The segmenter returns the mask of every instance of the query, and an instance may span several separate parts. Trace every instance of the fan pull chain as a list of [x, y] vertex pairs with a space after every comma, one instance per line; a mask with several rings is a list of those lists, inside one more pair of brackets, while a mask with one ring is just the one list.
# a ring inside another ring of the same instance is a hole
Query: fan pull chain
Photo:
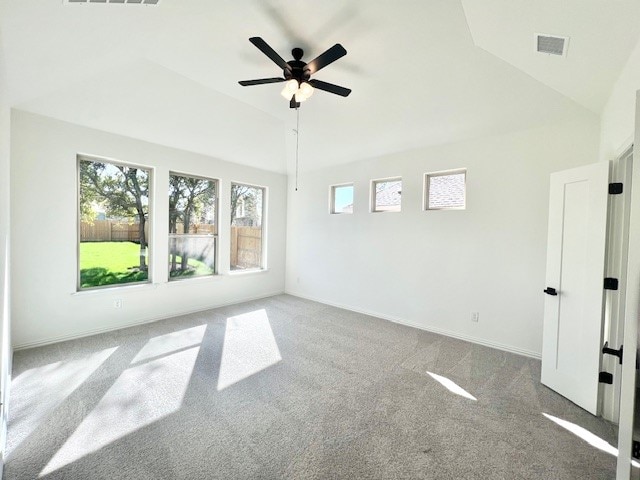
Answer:
[[298, 176], [299, 166], [298, 168], [299, 162], [299, 107], [296, 107], [296, 118], [297, 116], [296, 125], [296, 154], [295, 177], [295, 191], [298, 191]]

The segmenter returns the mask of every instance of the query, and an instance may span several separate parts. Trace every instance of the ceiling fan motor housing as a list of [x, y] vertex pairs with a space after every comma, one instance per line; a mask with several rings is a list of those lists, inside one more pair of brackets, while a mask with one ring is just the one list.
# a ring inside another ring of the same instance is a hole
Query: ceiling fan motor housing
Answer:
[[300, 48], [294, 48], [292, 51], [293, 60], [286, 62], [291, 68], [290, 72], [288, 69], [283, 70], [283, 74], [286, 80], [294, 79], [298, 81], [299, 84], [306, 81], [310, 80], [310, 70], [307, 66], [306, 62], [301, 61], [302, 56], [304, 55], [304, 51]]

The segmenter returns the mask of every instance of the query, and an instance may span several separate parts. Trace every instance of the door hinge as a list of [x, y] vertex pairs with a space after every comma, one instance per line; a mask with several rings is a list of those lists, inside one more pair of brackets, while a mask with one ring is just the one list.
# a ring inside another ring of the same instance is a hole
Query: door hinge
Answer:
[[632, 457], [636, 459], [640, 459], [640, 442], [634, 440], [632, 443]]
[[604, 279], [604, 289], [609, 290], [618, 290], [619, 282], [617, 278], [612, 278], [608, 277]]
[[619, 363], [622, 364], [623, 360], [623, 345], [621, 345], [619, 349], [617, 349], [609, 348], [608, 343], [609, 342], [605, 342], [602, 351], [603, 354], [607, 354], [611, 355], [616, 356], [619, 358]]
[[617, 182], [613, 183], [609, 183], [608, 193], [613, 195], [622, 194], [623, 192], [623, 183]]
[[613, 376], [611, 373], [605, 372], [600, 372], [599, 375], [599, 383], [612, 384], [613, 384]]

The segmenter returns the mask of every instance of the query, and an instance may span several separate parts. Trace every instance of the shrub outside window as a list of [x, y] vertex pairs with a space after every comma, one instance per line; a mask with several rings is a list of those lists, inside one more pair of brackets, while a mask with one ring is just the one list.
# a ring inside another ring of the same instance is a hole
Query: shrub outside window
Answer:
[[458, 169], [449, 171], [429, 173], [425, 174], [425, 192], [424, 196], [425, 200], [425, 210], [458, 210], [465, 209], [466, 205], [466, 169]]
[[398, 178], [394, 178], [375, 180], [372, 183], [372, 212], [401, 212], [401, 206], [402, 181], [399, 176]]
[[150, 169], [93, 157], [78, 156], [79, 195], [78, 290], [109, 286], [145, 282], [149, 282], [149, 263], [150, 259], [149, 236], [149, 190], [151, 173]]
[[342, 184], [331, 186], [330, 199], [330, 214], [349, 214], [353, 213], [354, 193], [354, 184]]
[[263, 269], [265, 264], [263, 248], [264, 248], [264, 210], [266, 189], [262, 187], [236, 183], [231, 183], [231, 189], [230, 210], [231, 214], [230, 243], [230, 267], [231, 271], [246, 270], [256, 270]]
[[218, 180], [174, 173], [170, 173], [169, 180], [169, 279], [172, 280], [212, 275], [216, 274], [217, 244], [217, 214]]

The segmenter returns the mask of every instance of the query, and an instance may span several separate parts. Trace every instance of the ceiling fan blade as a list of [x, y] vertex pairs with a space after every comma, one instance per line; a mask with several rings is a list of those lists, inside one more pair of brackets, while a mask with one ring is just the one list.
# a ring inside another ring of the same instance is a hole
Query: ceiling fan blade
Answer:
[[309, 62], [306, 67], [311, 75], [342, 57], [348, 53], [341, 44], [336, 44], [314, 59]]
[[284, 70], [291, 71], [291, 68], [284, 59], [280, 56], [260, 37], [252, 37], [248, 40], [253, 44], [268, 57], [281, 68]]
[[345, 97], [346, 97], [350, 94], [352, 90], [344, 87], [314, 79], [308, 81], [308, 83], [314, 87], [314, 88]]
[[251, 80], [247, 80], [239, 81], [239, 84], [243, 86], [249, 86], [274, 83], [283, 82], [287, 79], [278, 77], [275, 77], [271, 78], [267, 78]]

